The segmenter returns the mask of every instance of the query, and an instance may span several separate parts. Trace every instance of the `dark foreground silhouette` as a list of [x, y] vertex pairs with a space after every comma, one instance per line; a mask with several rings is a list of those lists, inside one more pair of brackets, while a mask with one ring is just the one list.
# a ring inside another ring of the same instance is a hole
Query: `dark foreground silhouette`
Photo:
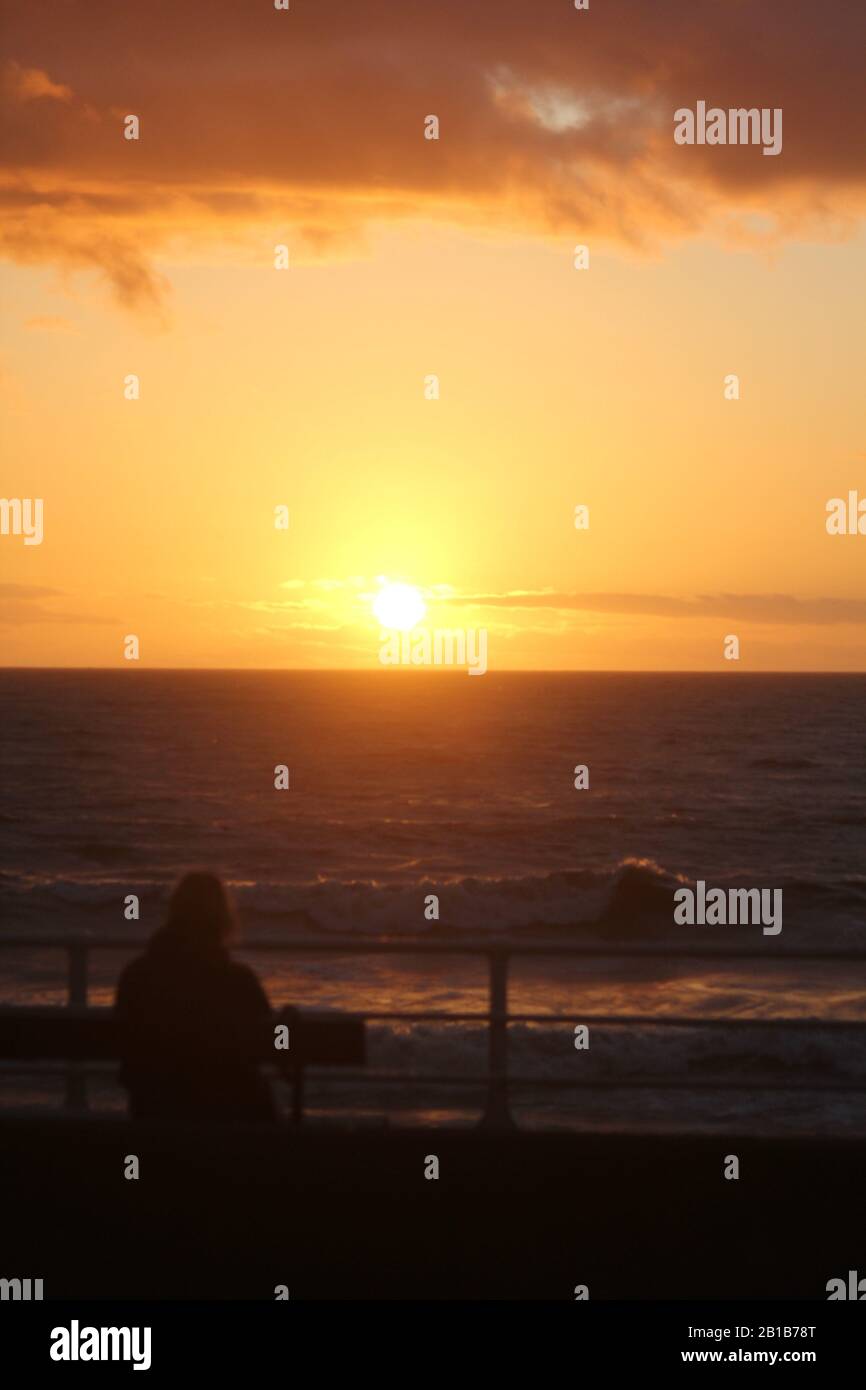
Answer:
[[[856, 1268], [863, 1277], [865, 1140], [813, 1140], [800, 1135], [764, 1140], [733, 1133], [705, 1135], [488, 1132], [478, 1129], [272, 1129], [271, 1143], [250, 1127], [195, 1128], [148, 1126], [106, 1115], [64, 1120], [36, 1113], [0, 1119], [0, 1224], [4, 1274], [37, 1272], [45, 1281], [45, 1298], [250, 1299], [272, 1304], [276, 1285], [288, 1284], [292, 1303], [308, 1299], [551, 1299], [573, 1304], [576, 1285], [587, 1285], [591, 1302], [614, 1299], [827, 1299], [826, 1282]], [[147, 1153], [146, 1181], [119, 1179], [121, 1156]], [[433, 1151], [440, 1158], [442, 1181], [424, 1181], [424, 1156]], [[733, 1152], [741, 1158], [740, 1181], [723, 1179], [724, 1157]], [[759, 1321], [776, 1325], [780, 1314], [770, 1308]], [[813, 1323], [805, 1304], [802, 1316], [787, 1322]]]
[[144, 954], [127, 965], [119, 980], [115, 1009], [123, 1031], [121, 1083], [128, 1091], [131, 1116], [135, 1119], [270, 1121], [276, 1119], [270, 1088], [257, 1063], [270, 1016], [269, 1002], [253, 970], [232, 960], [227, 946], [234, 928], [233, 914], [223, 886], [213, 874], [187, 874], [173, 891], [166, 924], [153, 935]]

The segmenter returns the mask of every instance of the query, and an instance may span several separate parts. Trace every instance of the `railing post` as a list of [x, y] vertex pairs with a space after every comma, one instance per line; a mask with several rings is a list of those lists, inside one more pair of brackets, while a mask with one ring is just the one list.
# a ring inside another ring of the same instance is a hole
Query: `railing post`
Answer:
[[507, 951], [500, 949], [492, 949], [489, 954], [488, 1088], [486, 1106], [480, 1122], [482, 1127], [510, 1128], [514, 1123], [508, 1109], [507, 1051], [508, 1047], [508, 1007], [507, 994], [509, 957]]
[[88, 946], [81, 942], [71, 942], [67, 945], [68, 959], [68, 994], [67, 1005], [71, 1007], [86, 1007], [88, 1002]]
[[[68, 990], [67, 1007], [86, 1007], [88, 1002], [88, 948], [83, 942], [68, 943]], [[81, 1065], [70, 1064], [66, 1072], [66, 1108], [80, 1111], [87, 1110], [86, 1073]]]

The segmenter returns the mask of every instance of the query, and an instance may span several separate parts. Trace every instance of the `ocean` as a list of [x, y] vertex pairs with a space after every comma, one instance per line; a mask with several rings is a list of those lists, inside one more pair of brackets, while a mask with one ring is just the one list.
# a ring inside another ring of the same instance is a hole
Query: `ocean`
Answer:
[[[484, 958], [388, 956], [298, 957], [253, 952], [249, 943], [341, 935], [543, 943], [663, 947], [654, 961], [515, 957], [510, 967], [510, 1009], [541, 1014], [643, 1014], [641, 1027], [592, 1026], [588, 1051], [575, 1051], [571, 1024], [511, 1024], [510, 1066], [530, 1079], [511, 1096], [520, 1122], [540, 1126], [715, 1128], [846, 1133], [866, 1128], [862, 1094], [829, 1087], [866, 1077], [865, 1030], [772, 1029], [773, 1018], [866, 1021], [864, 964], [786, 960], [794, 952], [866, 948], [866, 677], [856, 675], [551, 674], [383, 671], [356, 673], [116, 671], [0, 671], [3, 794], [0, 825], [0, 931], [10, 934], [88, 932], [126, 937], [133, 949], [160, 923], [166, 891], [185, 868], [208, 866], [232, 885], [244, 931], [238, 952], [258, 970], [274, 1002], [379, 1012], [416, 1009], [461, 1012], [487, 1007]], [[322, 1082], [310, 1101], [323, 1115], [351, 1107], [375, 1121], [470, 1118], [484, 1097], [477, 1089], [424, 1085], [419, 1074], [483, 1071], [485, 1031], [472, 1023], [371, 1024], [371, 1069], [404, 1074], [410, 1084]], [[782, 889], [783, 930], [771, 937], [757, 925], [675, 925], [673, 891], [700, 880], [711, 886]], [[0, 1004], [61, 1002], [65, 994], [62, 956], [19, 947], [0, 951]], [[123, 953], [93, 952], [91, 1002], [108, 1003]], [[749, 1020], [754, 1028], [671, 1030], [652, 1022], [664, 1014]], [[796, 1082], [795, 1090], [761, 1093], [700, 1090], [718, 1077]], [[739, 951], [736, 961], [686, 961], [677, 953], [721, 945]], [[591, 1091], [558, 1091], [549, 1084], [582, 1075], [597, 1083]], [[130, 893], [141, 899], [140, 921], [125, 921], [123, 904]], [[646, 1078], [641, 1090], [617, 1091], [605, 1082]], [[289, 768], [289, 790], [274, 789], [275, 767]], [[589, 788], [574, 789], [578, 765], [588, 768]], [[424, 914], [431, 894], [439, 899], [438, 921]], [[665, 1091], [666, 1079], [697, 1090]]]

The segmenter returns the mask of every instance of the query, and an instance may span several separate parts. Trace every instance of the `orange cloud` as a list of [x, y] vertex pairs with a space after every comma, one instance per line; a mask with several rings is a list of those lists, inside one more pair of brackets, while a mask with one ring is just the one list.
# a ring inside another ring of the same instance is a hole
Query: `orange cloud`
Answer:
[[[866, 42], [866, 7], [851, 4], [827, 12], [811, 0], [764, 0], [759, 6], [713, 0], [625, 0], [579, 12], [568, 4], [499, 0], [495, 7], [458, 0], [396, 4], [391, 0], [299, 0], [287, 13], [220, 0], [153, 0], [146, 6], [119, 6], [112, 0], [71, 0], [62, 7], [34, 0], [12, 6], [5, 39], [16, 59], [3, 86], [2, 202], [12, 225], [2, 246], [15, 259], [101, 268], [122, 304], [158, 305], [163, 291], [150, 259], [177, 237], [269, 236], [277, 226], [322, 247], [371, 221], [419, 215], [528, 233], [624, 242], [638, 246], [704, 231], [754, 241], [754, 213], [767, 219], [766, 237], [845, 234], [866, 208], [862, 57]], [[672, 113], [699, 100], [711, 105], [783, 108], [784, 146], [780, 157], [766, 160], [755, 147], [676, 146]], [[123, 117], [133, 112], [141, 119], [141, 140], [123, 140]], [[423, 122], [432, 113], [442, 122], [439, 141], [423, 140]]]
[[750, 595], [704, 595], [691, 599], [648, 594], [590, 593], [558, 593], [551, 591], [515, 591], [503, 594], [481, 594], [449, 597], [446, 602], [462, 606], [501, 609], [546, 609], [566, 611], [648, 615], [675, 618], [725, 618], [774, 624], [826, 625], [866, 623], [866, 600], [823, 597], [804, 599], [784, 594]]
[[40, 623], [60, 625], [75, 624], [105, 624], [116, 620], [107, 615], [50, 611], [43, 606], [45, 601], [65, 596], [62, 591], [50, 587], [15, 583], [0, 583], [0, 626], [20, 626], [26, 629], [33, 623]]
[[45, 97], [64, 102], [71, 100], [73, 95], [71, 88], [63, 84], [53, 82], [48, 74], [36, 68], [23, 68], [16, 62], [10, 61], [5, 65], [0, 81], [4, 94], [12, 101], [23, 102]]
[[26, 320], [24, 325], [28, 330], [64, 334], [73, 334], [77, 331], [74, 324], [67, 317], [54, 315], [43, 315], [41, 316], [34, 316]]

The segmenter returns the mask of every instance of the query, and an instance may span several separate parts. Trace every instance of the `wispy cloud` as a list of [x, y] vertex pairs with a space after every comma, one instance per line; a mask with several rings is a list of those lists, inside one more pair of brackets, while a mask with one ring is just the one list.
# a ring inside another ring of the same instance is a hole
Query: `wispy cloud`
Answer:
[[11, 60], [6, 63], [0, 76], [0, 87], [7, 99], [13, 102], [27, 102], [45, 98], [56, 101], [69, 102], [73, 96], [72, 88], [62, 83], [55, 82], [41, 69], [24, 67]]
[[28, 601], [60, 596], [62, 591], [47, 587], [9, 582], [1, 582], [0, 587], [0, 600]]
[[[710, 594], [685, 598], [655, 594], [515, 589], [501, 592], [462, 592], [447, 584], [418, 585], [432, 611], [438, 606], [495, 612], [500, 631], [526, 632], [526, 620], [503, 623], [506, 614], [535, 613], [532, 629], [563, 633], [569, 615], [592, 614], [654, 617], [677, 620], [723, 619], [771, 625], [825, 626], [866, 623], [866, 599], [830, 597], [801, 597], [783, 594]], [[293, 579], [278, 586], [291, 592], [292, 598], [225, 599], [197, 601], [197, 606], [225, 608], [286, 617], [285, 631], [304, 625], [304, 617], [316, 619], [340, 611], [344, 625], [368, 617], [369, 602], [379, 587], [377, 580], [359, 575], [346, 578]]]
[[63, 334], [73, 334], [77, 332], [76, 326], [70, 319], [60, 315], [33, 316], [26, 320], [24, 325], [27, 330]]
[[571, 611], [590, 613], [648, 615], [670, 618], [725, 618], [772, 624], [800, 624], [807, 625], [860, 624], [866, 622], [866, 599], [832, 598], [800, 598], [789, 595], [706, 595], [688, 599], [648, 594], [610, 593], [572, 593], [517, 590], [500, 594], [475, 594], [453, 595], [445, 602], [470, 607], [520, 610], [524, 609]]
[[0, 625], [13, 626], [28, 626], [36, 623], [65, 625], [70, 624], [106, 624], [117, 620], [110, 615], [95, 615], [84, 612], [57, 611], [43, 606], [45, 601], [65, 597], [62, 591], [47, 587], [9, 582], [0, 584]]

